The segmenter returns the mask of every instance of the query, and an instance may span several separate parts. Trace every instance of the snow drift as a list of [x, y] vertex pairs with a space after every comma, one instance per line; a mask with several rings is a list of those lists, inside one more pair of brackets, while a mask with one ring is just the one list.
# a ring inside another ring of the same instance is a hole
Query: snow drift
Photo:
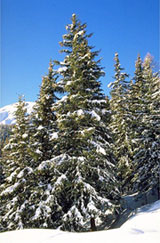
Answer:
[[63, 232], [59, 230], [41, 229], [30, 229], [22, 230], [0, 233], [0, 243], [83, 243], [95, 243], [99, 242], [104, 243], [115, 243], [119, 242], [126, 243], [159, 243], [160, 237], [160, 200], [152, 204], [144, 206], [134, 211], [134, 215], [125, 223], [118, 229], [103, 231], [84, 233], [75, 233]]

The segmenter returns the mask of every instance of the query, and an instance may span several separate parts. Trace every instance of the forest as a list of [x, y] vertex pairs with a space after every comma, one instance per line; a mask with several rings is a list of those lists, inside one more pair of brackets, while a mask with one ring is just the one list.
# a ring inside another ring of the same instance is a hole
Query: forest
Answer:
[[160, 81], [159, 72], [154, 71], [153, 58], [148, 53], [143, 61], [139, 54], [135, 63], [134, 75], [132, 79], [121, 65], [118, 53], [114, 55], [114, 81], [109, 84], [110, 92], [110, 97], [106, 96], [101, 87], [101, 79], [105, 74], [98, 57], [99, 52], [89, 45], [89, 39], [93, 35], [87, 33], [86, 24], [82, 24], [74, 13], [71, 24], [66, 25], [66, 31], [60, 44], [64, 59], [63, 61], [51, 60], [49, 64], [48, 75], [43, 76], [39, 94], [34, 106], [34, 110], [31, 115], [26, 115], [25, 101], [24, 97], [20, 96], [15, 114], [16, 124], [9, 130], [4, 125], [1, 139], [0, 176], [0, 231], [4, 231], [27, 228], [39, 228], [60, 229], [66, 231], [74, 231], [78, 232], [99, 230], [110, 228], [122, 211], [120, 200], [122, 196], [148, 191], [155, 188], [159, 191], [160, 138]]

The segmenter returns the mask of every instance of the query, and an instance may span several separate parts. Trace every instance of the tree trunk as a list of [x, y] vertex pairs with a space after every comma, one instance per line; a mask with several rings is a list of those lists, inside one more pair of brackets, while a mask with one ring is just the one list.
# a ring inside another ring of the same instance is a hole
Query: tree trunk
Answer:
[[92, 217], [90, 220], [91, 227], [91, 231], [96, 231], [97, 230], [95, 222], [95, 218]]

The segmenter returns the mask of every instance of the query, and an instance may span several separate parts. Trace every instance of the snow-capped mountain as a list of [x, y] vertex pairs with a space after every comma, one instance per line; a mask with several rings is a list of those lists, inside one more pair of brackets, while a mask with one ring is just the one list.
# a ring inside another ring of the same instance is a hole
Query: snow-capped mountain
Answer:
[[104, 243], [129, 243], [127, 242], [134, 243], [159, 243], [160, 235], [160, 225], [159, 221], [160, 215], [160, 200], [148, 205], [144, 206], [136, 210], [135, 213], [124, 225], [117, 229], [100, 231], [95, 232], [83, 233], [71, 233], [58, 230], [44, 229], [29, 229], [13, 231], [2, 233], [0, 233], [0, 242], [3, 243], [54, 243], [52, 242], [61, 243], [95, 243], [99, 242]]
[[[8, 105], [1, 108], [0, 109], [0, 124], [7, 125], [15, 124], [16, 121], [14, 115], [18, 103], [13, 103], [15, 104]], [[35, 103], [36, 102], [26, 102], [27, 113], [29, 114], [33, 111], [33, 107]]]

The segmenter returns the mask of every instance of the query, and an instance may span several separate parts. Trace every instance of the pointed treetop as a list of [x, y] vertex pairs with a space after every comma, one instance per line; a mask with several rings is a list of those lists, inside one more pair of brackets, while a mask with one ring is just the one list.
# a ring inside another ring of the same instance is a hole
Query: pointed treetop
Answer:
[[53, 73], [53, 65], [52, 60], [50, 60], [48, 69], [50, 74], [52, 71]]
[[135, 62], [135, 73], [134, 71], [135, 75], [137, 75], [137, 74], [142, 72], [142, 59], [141, 58], [139, 53]]
[[118, 57], [119, 53], [118, 55], [118, 52], [115, 52], [115, 57]]
[[148, 52], [144, 59], [143, 64], [144, 68], [145, 66], [150, 67], [151, 67], [151, 65], [153, 62], [153, 56], [149, 53]]
[[148, 52], [145, 57], [144, 60], [145, 62], [146, 59], [153, 60], [153, 56]]
[[24, 94], [20, 94], [19, 96], [18, 94], [18, 102], [24, 102], [25, 101], [25, 97]]

